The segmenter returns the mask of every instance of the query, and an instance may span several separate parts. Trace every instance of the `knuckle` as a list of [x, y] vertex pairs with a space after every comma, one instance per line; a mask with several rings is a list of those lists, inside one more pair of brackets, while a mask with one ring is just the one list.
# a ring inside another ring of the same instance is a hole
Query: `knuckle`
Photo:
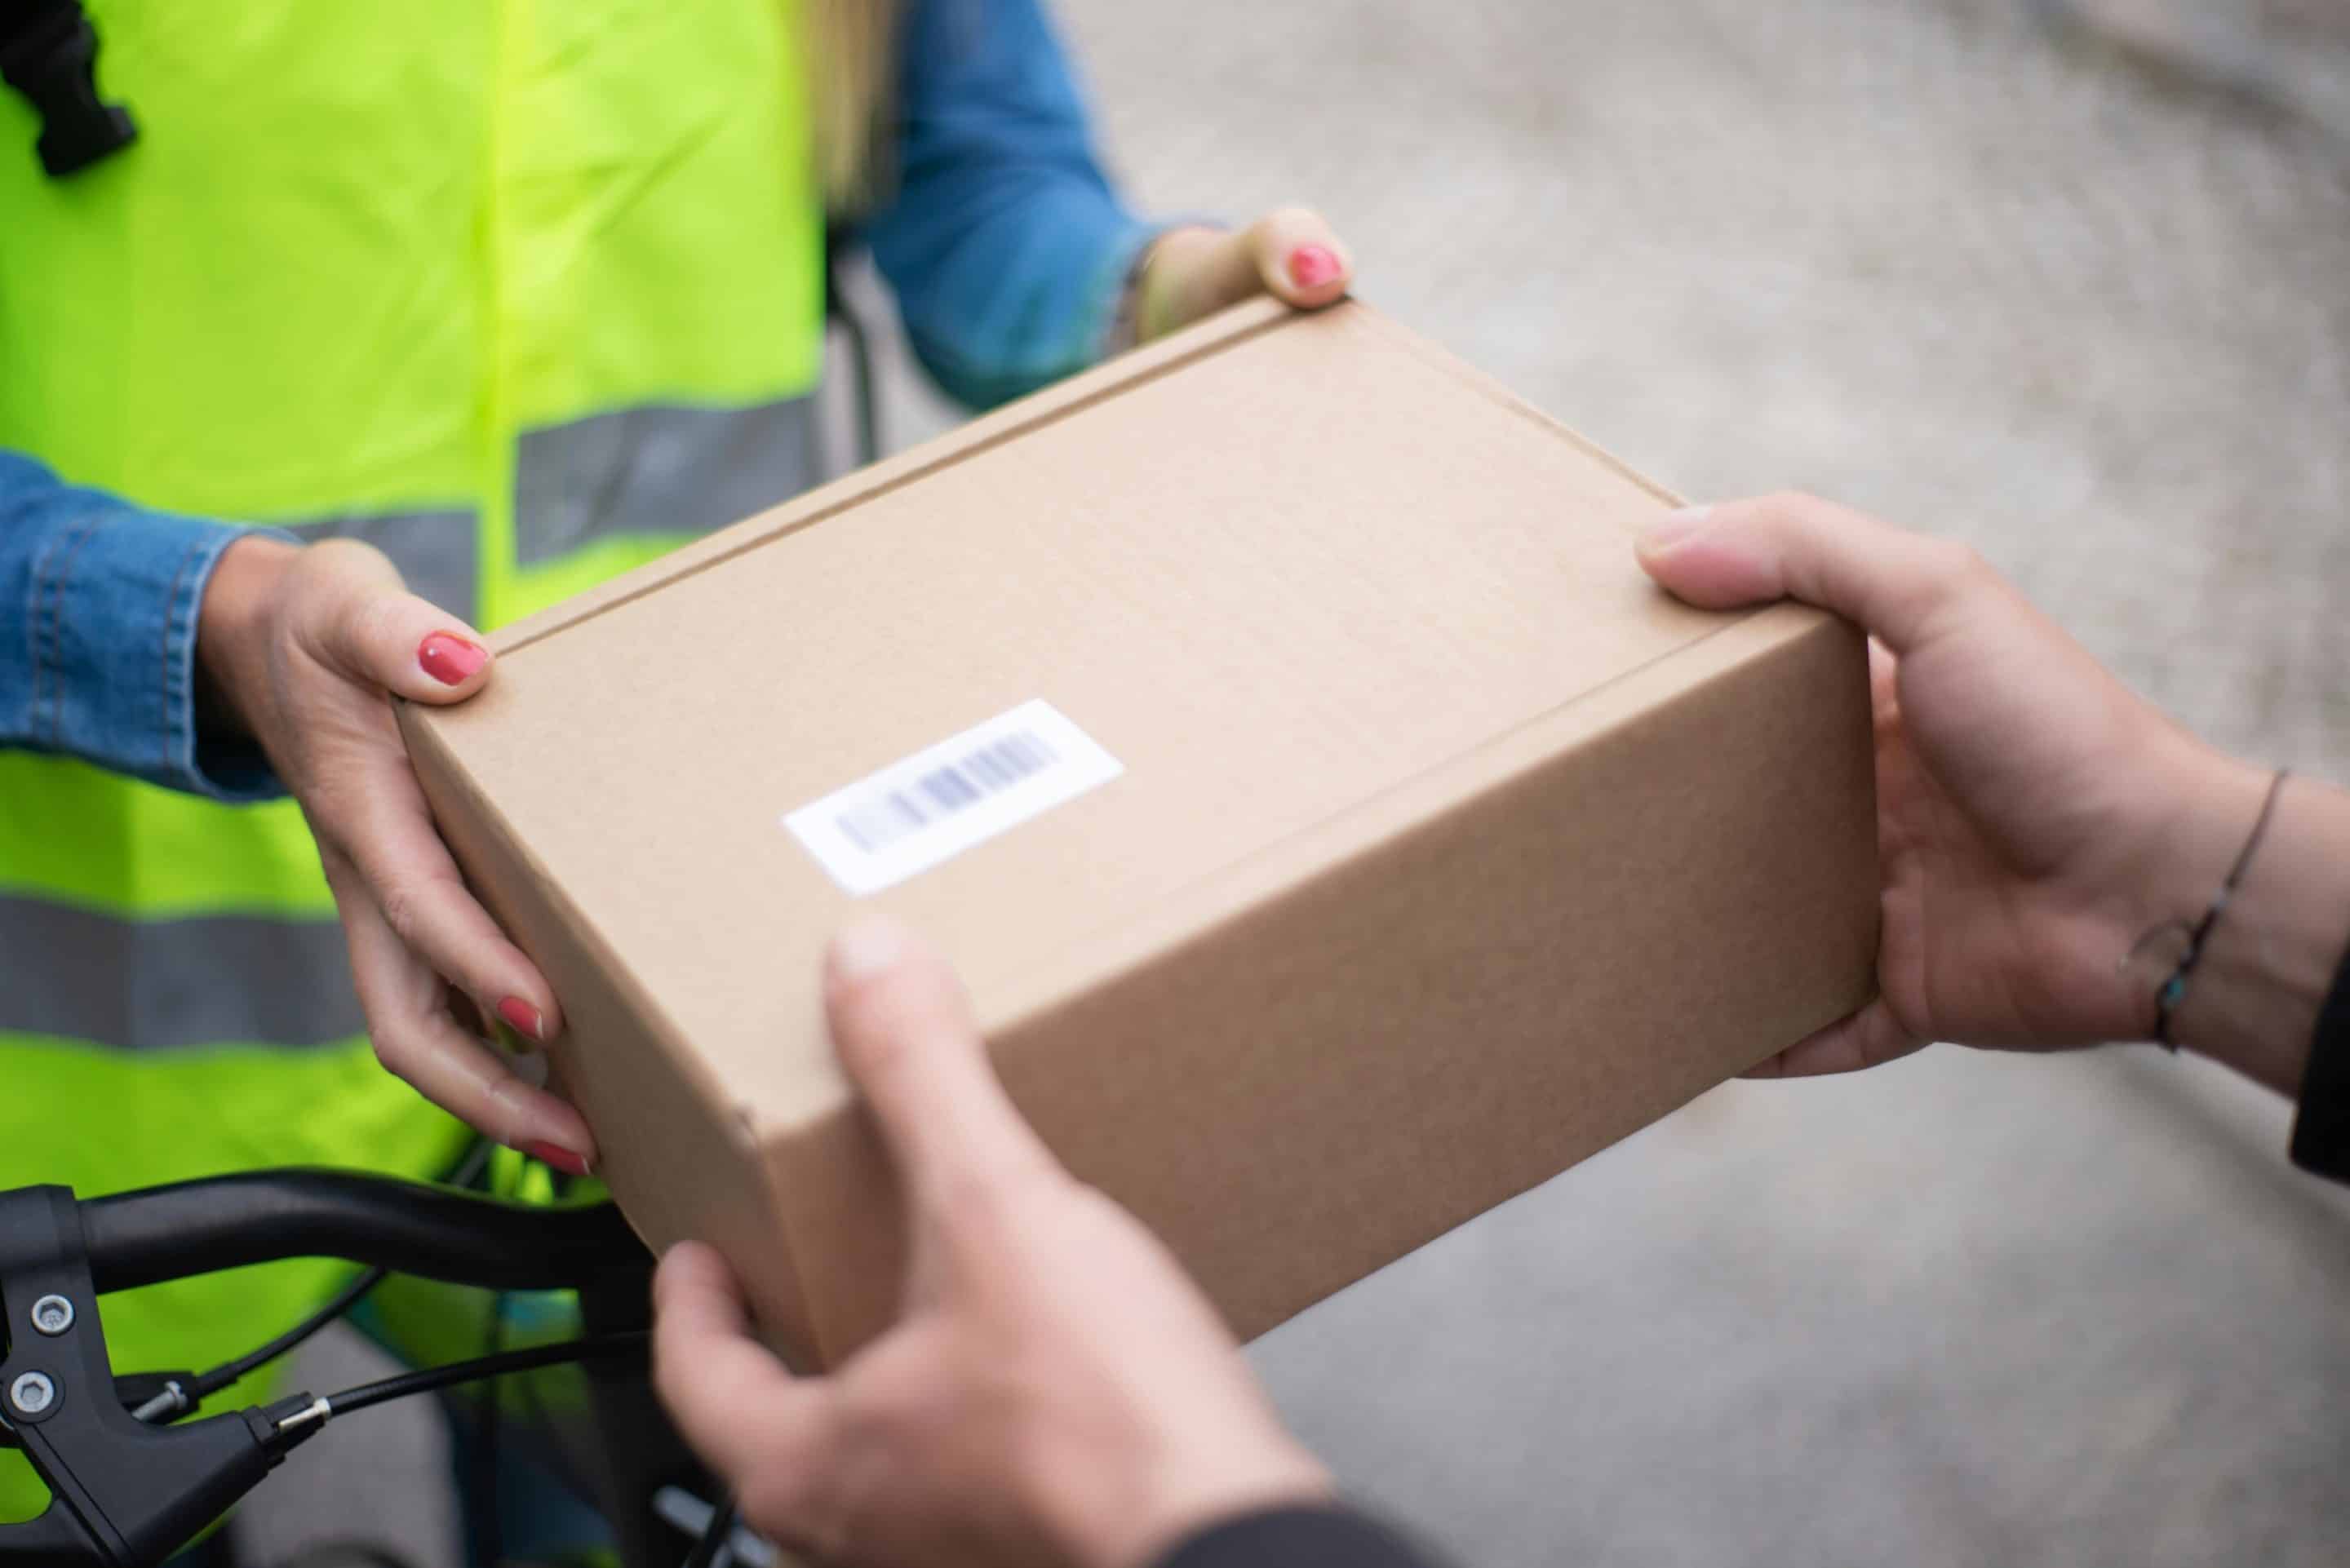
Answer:
[[1017, 1207], [1016, 1195], [996, 1173], [984, 1169], [961, 1168], [941, 1179], [935, 1200], [940, 1219], [948, 1231], [963, 1236], [990, 1236], [1001, 1233]]
[[1921, 634], [1930, 622], [1962, 606], [1980, 603], [1982, 595], [1996, 590], [2000, 576], [1974, 546], [1959, 541], [1934, 538], [1925, 542], [1914, 574], [1905, 574], [1904, 580], [1889, 595], [1900, 611]]
[[415, 884], [407, 882], [383, 884], [377, 890], [378, 902], [387, 923], [404, 944], [413, 947], [421, 924], [421, 891]]
[[1999, 579], [1996, 571], [1974, 545], [1959, 540], [1936, 539], [1929, 542], [1922, 556], [1926, 569], [1920, 583], [1920, 608], [1981, 595]]
[[1001, 1237], [1018, 1224], [1021, 1219], [1062, 1199], [1070, 1181], [1048, 1168], [1000, 1160], [984, 1166], [967, 1166], [950, 1172], [941, 1179], [935, 1199], [941, 1222], [950, 1232], [969, 1240]]
[[499, 1142], [512, 1146], [525, 1138], [531, 1127], [530, 1104], [539, 1093], [509, 1071], [503, 1071], [484, 1087], [475, 1086], [465, 1096], [444, 1096], [437, 1103]]
[[411, 876], [384, 880], [376, 888], [378, 900], [387, 923], [404, 944], [416, 949], [428, 933], [435, 909], [455, 888], [453, 884], [432, 875]]
[[1819, 515], [1827, 504], [1822, 498], [1810, 492], [1795, 488], [1781, 488], [1759, 498], [1758, 506], [1763, 516], [1776, 520], [1796, 522]]
[[1995, 569], [1976, 545], [1964, 541], [1945, 540], [1938, 544], [1938, 572], [1948, 579], [1961, 586], [1975, 587], [1997, 576]]
[[380, 1067], [391, 1076], [412, 1088], [418, 1088], [420, 1046], [417, 1042], [403, 1030], [392, 1025], [378, 1024], [371, 1029], [371, 1044]]
[[[401, 629], [399, 624], [404, 606], [397, 593], [369, 592], [358, 595], [349, 610], [350, 625], [354, 644], [362, 650], [374, 650], [387, 647], [398, 639]], [[384, 570], [394, 571], [387, 562]]]

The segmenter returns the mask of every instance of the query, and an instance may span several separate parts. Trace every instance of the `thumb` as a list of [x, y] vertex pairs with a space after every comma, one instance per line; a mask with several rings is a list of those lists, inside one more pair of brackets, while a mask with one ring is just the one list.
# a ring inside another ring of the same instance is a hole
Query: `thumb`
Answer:
[[958, 1189], [993, 1186], [1055, 1167], [1051, 1156], [1014, 1107], [996, 1076], [962, 988], [943, 957], [897, 922], [868, 916], [839, 933], [827, 956], [826, 983], [828, 1020], [843, 1064], [868, 1103], [885, 1143], [916, 1203]]
[[1952, 605], [1981, 587], [1990, 570], [1965, 546], [1895, 527], [1862, 513], [1804, 494], [1789, 493], [1686, 509], [1659, 521], [1638, 537], [1635, 548], [1643, 569], [1672, 594], [1700, 607], [1730, 608], [1788, 597], [1839, 614], [1861, 626], [1898, 653], [1912, 648]]
[[1245, 237], [1252, 261], [1265, 291], [1294, 306], [1307, 307], [1329, 304], [1345, 294], [1353, 278], [1352, 256], [1320, 213], [1303, 207], [1287, 207], [1267, 213], [1250, 227]]
[[475, 694], [488, 680], [493, 658], [482, 636], [462, 620], [406, 589], [395, 566], [373, 547], [353, 541], [328, 541], [307, 551], [306, 567], [324, 579], [312, 599], [325, 618], [313, 641], [323, 659], [350, 679], [380, 686], [411, 701], [445, 705]]

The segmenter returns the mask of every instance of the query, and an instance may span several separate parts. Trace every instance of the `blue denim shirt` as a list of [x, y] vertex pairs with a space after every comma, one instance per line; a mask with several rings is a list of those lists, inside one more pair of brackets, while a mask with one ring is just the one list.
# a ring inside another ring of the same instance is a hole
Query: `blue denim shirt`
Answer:
[[[1065, 57], [1035, 0], [914, 0], [903, 26], [895, 195], [863, 228], [878, 265], [895, 290], [910, 345], [947, 392], [974, 406], [1002, 401], [1081, 369], [1096, 358], [1131, 263], [1154, 231], [1119, 203], [1092, 151], [1087, 119]], [[245, 530], [226, 524], [147, 510], [130, 500], [67, 483], [31, 458], [0, 450], [0, 747], [64, 753], [176, 789], [232, 800], [265, 797], [276, 785], [251, 749], [200, 733], [193, 699], [197, 608], [220, 553]]]

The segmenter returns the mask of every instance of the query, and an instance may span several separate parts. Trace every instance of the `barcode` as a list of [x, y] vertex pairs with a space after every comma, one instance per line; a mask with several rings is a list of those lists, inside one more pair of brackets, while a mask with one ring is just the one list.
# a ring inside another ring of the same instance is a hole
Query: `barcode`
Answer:
[[996, 794], [1046, 768], [1057, 756], [1042, 736], [1022, 730], [997, 738], [953, 762], [932, 769], [905, 786], [889, 789], [882, 797], [839, 814], [836, 819], [843, 836], [868, 854]]
[[917, 753], [785, 815], [783, 823], [845, 890], [860, 897], [897, 884], [1121, 775], [1118, 761], [1049, 703], [1035, 699]]

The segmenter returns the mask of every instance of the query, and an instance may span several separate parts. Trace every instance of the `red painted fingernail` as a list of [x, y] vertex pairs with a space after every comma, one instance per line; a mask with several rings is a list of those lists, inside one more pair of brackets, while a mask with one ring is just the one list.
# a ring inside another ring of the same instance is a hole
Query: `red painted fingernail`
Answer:
[[1341, 262], [1336, 254], [1326, 247], [1316, 244], [1306, 244], [1293, 250], [1288, 260], [1288, 271], [1298, 287], [1309, 289], [1316, 288], [1338, 277], [1343, 270]]
[[498, 1002], [496, 1011], [509, 1026], [531, 1040], [543, 1042], [545, 1038], [542, 1014], [536, 1009], [519, 998], [508, 997]]
[[489, 658], [486, 650], [463, 639], [445, 633], [435, 633], [426, 638], [419, 648], [419, 663], [428, 674], [443, 684], [451, 686], [461, 685], [482, 669]]
[[589, 1173], [589, 1162], [577, 1153], [549, 1142], [527, 1142], [521, 1147], [523, 1153], [556, 1169], [575, 1177], [587, 1177]]

